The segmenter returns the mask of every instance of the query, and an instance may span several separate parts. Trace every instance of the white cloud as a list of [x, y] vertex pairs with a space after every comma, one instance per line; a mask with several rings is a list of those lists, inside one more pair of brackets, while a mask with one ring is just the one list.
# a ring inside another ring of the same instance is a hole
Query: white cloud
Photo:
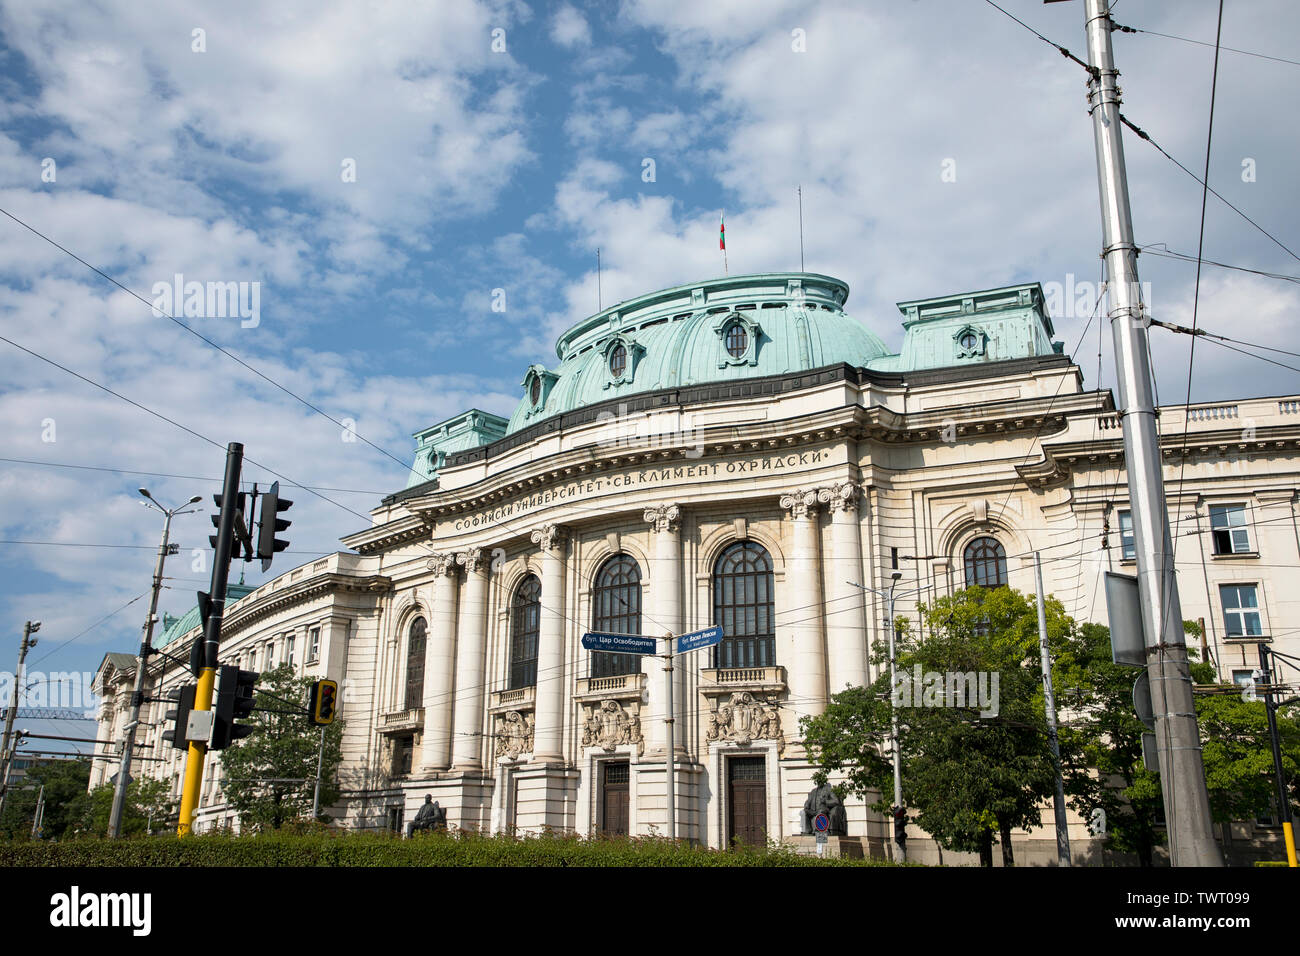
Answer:
[[566, 48], [587, 47], [591, 42], [591, 31], [586, 19], [571, 4], [564, 4], [556, 12], [552, 20], [551, 37], [554, 42]]

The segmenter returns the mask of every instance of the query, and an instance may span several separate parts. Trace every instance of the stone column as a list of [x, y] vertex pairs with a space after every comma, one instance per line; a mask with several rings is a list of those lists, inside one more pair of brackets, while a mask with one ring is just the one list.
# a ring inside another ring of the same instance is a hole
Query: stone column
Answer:
[[778, 616], [778, 634], [782, 635], [780, 643], [791, 649], [791, 658], [785, 662], [789, 673], [789, 687], [796, 728], [799, 717], [821, 714], [825, 710], [827, 678], [822, 622], [826, 611], [822, 603], [818, 552], [817, 491], [807, 490], [784, 495], [780, 500], [781, 507], [790, 511], [793, 523], [791, 556], [787, 565], [781, 612]]
[[831, 517], [831, 562], [828, 601], [826, 606], [828, 683], [830, 693], [837, 693], [847, 686], [867, 686], [869, 679], [867, 658], [868, 650], [865, 592], [853, 584], [863, 584], [861, 538], [858, 506], [862, 488], [857, 482], [848, 481], [818, 490], [818, 500], [828, 506]]
[[428, 566], [435, 576], [434, 596], [426, 654], [424, 689], [424, 722], [421, 767], [430, 771], [447, 769], [451, 761], [453, 698], [455, 668], [457, 575], [455, 555], [443, 552], [429, 559]]
[[460, 607], [456, 661], [456, 681], [454, 715], [453, 769], [460, 771], [478, 771], [482, 769], [481, 756], [485, 706], [485, 657], [487, 618], [487, 597], [489, 578], [489, 555], [481, 548], [472, 548], [456, 555], [456, 562], [466, 570], [464, 590]]
[[[680, 534], [681, 509], [675, 504], [665, 504], [646, 509], [643, 519], [651, 525], [654, 533], [654, 562], [651, 572], [651, 583], [654, 599], [652, 612], [643, 618], [642, 632], [659, 638], [669, 632], [677, 634], [682, 632], [681, 614], [682, 564]], [[667, 673], [664, 660], [655, 656], [649, 666], [649, 743], [652, 750], [662, 753], [666, 745], [666, 729], [664, 723], [667, 689]], [[686, 723], [679, 717], [689, 709], [684, 692], [684, 666], [681, 658], [674, 658], [675, 749], [683, 749]]]
[[535, 695], [535, 718], [533, 764], [563, 765], [562, 736], [565, 705], [565, 656], [564, 569], [565, 531], [557, 525], [551, 524], [531, 532], [531, 540], [538, 545], [542, 553], [541, 598]]

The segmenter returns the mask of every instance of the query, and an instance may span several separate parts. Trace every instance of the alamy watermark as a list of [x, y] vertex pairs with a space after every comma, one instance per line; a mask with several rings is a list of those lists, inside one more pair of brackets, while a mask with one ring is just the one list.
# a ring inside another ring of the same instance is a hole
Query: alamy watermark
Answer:
[[[85, 717], [93, 719], [98, 716], [101, 700], [92, 690], [95, 678], [94, 672], [42, 672], [33, 670], [24, 673], [18, 694], [19, 708], [52, 708], [85, 712]], [[15, 674], [4, 670], [0, 675], [0, 708], [7, 708], [13, 697]]]
[[[1106, 290], [1107, 283], [1087, 280], [1077, 280], [1073, 273], [1067, 273], [1064, 282], [1051, 281], [1043, 283], [1044, 304], [1049, 315], [1058, 318], [1086, 320], [1093, 316], [1099, 305], [1099, 299]], [[1136, 283], [1131, 298], [1142, 302], [1149, 313], [1152, 307], [1152, 290], [1150, 282], [1142, 282], [1138, 288]]]
[[182, 273], [176, 273], [171, 282], [157, 281], [152, 285], [153, 307], [163, 314], [174, 317], [201, 318], [241, 318], [241, 328], [256, 328], [260, 323], [260, 281], [186, 281]]
[[999, 711], [999, 696], [1000, 676], [998, 672], [973, 671], [963, 672], [942, 672], [924, 671], [919, 663], [913, 667], [911, 672], [903, 671], [896, 674], [893, 681], [891, 699], [894, 707], [931, 707], [976, 708], [982, 718], [995, 717]]
[[685, 416], [675, 411], [629, 413], [627, 403], [620, 403], [616, 411], [605, 410], [597, 413], [596, 420], [601, 425], [596, 442], [598, 448], [680, 449], [686, 458], [698, 458], [704, 456], [705, 448], [700, 430], [692, 426], [682, 428]]

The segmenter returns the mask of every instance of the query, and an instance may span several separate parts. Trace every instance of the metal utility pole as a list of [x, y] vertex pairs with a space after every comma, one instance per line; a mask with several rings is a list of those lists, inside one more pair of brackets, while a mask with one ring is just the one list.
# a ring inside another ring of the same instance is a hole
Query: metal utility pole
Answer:
[[1055, 776], [1054, 815], [1058, 852], [1058, 865], [1067, 867], [1072, 865], [1058, 737], [1057, 718], [1051, 674], [1051, 661], [1048, 643], [1044, 598], [1044, 590], [1040, 552], [1034, 552], [1036, 579], [1037, 618], [1045, 698], [1045, 711]]
[[1277, 705], [1274, 700], [1273, 678], [1269, 663], [1269, 649], [1261, 642], [1258, 646], [1260, 661], [1261, 679], [1265, 687], [1265, 703], [1279, 803], [1279, 811], [1282, 821], [1288, 865], [1292, 869], [1298, 866], [1297, 855], [1291, 809], [1283, 770], [1276, 718]]
[[1147, 352], [1148, 324], [1141, 302], [1119, 110], [1120, 99], [1113, 57], [1108, 0], [1085, 0], [1088, 52], [1092, 75], [1088, 84], [1089, 110], [1093, 121], [1103, 234], [1103, 250], [1112, 308], [1110, 312], [1127, 475], [1135, 539], [1140, 604], [1156, 724], [1159, 763], [1172, 866], [1223, 866], [1223, 859], [1213, 835], [1168, 522], [1152, 375]]
[[135, 676], [129, 718], [124, 728], [122, 751], [108, 826], [108, 838], [120, 837], [122, 819], [129, 780], [131, 764], [143, 697], [145, 673], [152, 650], [151, 641], [163, 576], [165, 558], [176, 551], [169, 541], [170, 522], [174, 515], [188, 513], [184, 508], [201, 500], [198, 496], [192, 497], [183, 508], [169, 510], [161, 506], [145, 487], [138, 490], [147, 501], [141, 503], [161, 511], [166, 516], [154, 571], [151, 602], [143, 628], [144, 632]]
[[671, 632], [665, 634], [666, 650], [664, 655], [667, 690], [666, 695], [665, 721], [666, 729], [666, 797], [667, 835], [669, 840], [676, 840], [675, 791], [676, 787], [675, 772], [674, 702], [673, 691], [673, 656], [674, 638]]
[[[236, 519], [239, 515], [239, 488], [243, 451], [243, 443], [231, 442], [228, 446], [210, 589], [210, 610], [204, 622], [204, 631], [198, 657], [199, 671], [193, 711], [211, 711], [218, 664], [217, 659], [226, 598], [229, 567], [235, 535]], [[207, 749], [205, 741], [189, 741], [178, 824], [178, 835], [183, 836], [190, 834], [194, 812], [198, 804]], [[184, 728], [177, 727], [177, 733], [184, 733]]]
[[38, 799], [34, 814], [31, 835], [32, 839], [36, 839], [40, 836], [45, 804], [43, 795], [44, 789], [44, 784], [41, 784], [38, 794]]
[[15, 675], [11, 702], [6, 714], [3, 739], [0, 743], [0, 757], [4, 762], [3, 774], [0, 778], [0, 813], [2, 813], [7, 794], [10, 769], [16, 745], [11, 748], [13, 725], [18, 709], [20, 689], [22, 685], [25, 658], [29, 649], [37, 643], [37, 639], [30, 637], [42, 626], [40, 621], [27, 621], [24, 626], [24, 631]]

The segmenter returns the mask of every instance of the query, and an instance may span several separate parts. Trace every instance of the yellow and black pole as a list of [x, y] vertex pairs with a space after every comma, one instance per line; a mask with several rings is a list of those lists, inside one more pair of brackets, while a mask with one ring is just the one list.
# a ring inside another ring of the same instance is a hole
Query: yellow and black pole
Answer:
[[1291, 810], [1281, 756], [1276, 716], [1277, 705], [1274, 700], [1274, 678], [1269, 660], [1269, 649], [1261, 642], [1258, 646], [1259, 651], [1261, 676], [1265, 689], [1265, 704], [1275, 772], [1275, 779], [1278, 790], [1279, 811], [1282, 822], [1288, 866], [1294, 868], [1298, 866], [1295, 838]]
[[[200, 647], [196, 659], [198, 681], [193, 708], [194, 712], [211, 710], [218, 663], [218, 652], [227, 586], [228, 573], [239, 515], [239, 489], [243, 450], [242, 443], [228, 443], [223, 490], [219, 500], [220, 511], [216, 519], [217, 528], [210, 596], [200, 596], [200, 605], [208, 604]], [[206, 741], [189, 741], [177, 835], [184, 836], [190, 834], [194, 811], [198, 806], [207, 748]]]

